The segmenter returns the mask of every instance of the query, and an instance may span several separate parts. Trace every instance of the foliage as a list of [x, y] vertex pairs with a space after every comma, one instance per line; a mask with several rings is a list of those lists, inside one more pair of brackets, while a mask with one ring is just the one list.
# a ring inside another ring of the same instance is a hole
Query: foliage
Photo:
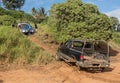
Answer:
[[120, 45], [120, 33], [118, 32], [114, 32], [113, 35], [113, 39], [112, 39], [119, 47]]
[[0, 14], [1, 16], [6, 15], [8, 15], [12, 17], [17, 21], [20, 22], [24, 21], [31, 22], [36, 22], [35, 18], [31, 15], [26, 13], [23, 12], [25, 11], [21, 11], [11, 10], [6, 10], [2, 8], [0, 8]]
[[3, 4], [5, 7], [6, 8], [9, 10], [14, 10], [19, 9], [24, 5], [25, 1], [26, 0], [2, 0]]
[[34, 7], [31, 9], [31, 13], [35, 18], [35, 16], [37, 12], [35, 8]]
[[30, 22], [36, 23], [37, 21], [32, 15], [28, 14], [24, 14], [23, 17], [22, 21], [23, 21], [27, 22], [25, 21]]
[[51, 54], [47, 53], [39, 47], [38, 47], [28, 39], [28, 38], [18, 31], [18, 29], [5, 26], [0, 26], [0, 61], [6, 63], [11, 63], [22, 64], [37, 63], [41, 64], [44, 63], [48, 63], [54, 60]]
[[6, 10], [0, 7], [0, 15], [4, 15], [8, 13]]
[[34, 17], [34, 18], [38, 20], [39, 23], [43, 22], [45, 19], [47, 14], [46, 13], [44, 8], [42, 7], [37, 10], [34, 8], [32, 8], [31, 13]]
[[118, 18], [114, 17], [110, 17], [112, 25], [112, 29], [116, 31], [120, 31], [120, 24]]
[[4, 16], [0, 16], [0, 20], [1, 18], [0, 23], [2, 25], [12, 25], [10, 24], [15, 23], [15, 19], [12, 17], [8, 15], [2, 15]]
[[50, 29], [55, 40], [59, 42], [63, 42], [68, 39], [73, 38], [91, 39], [100, 39], [109, 40], [107, 39], [111, 38], [111, 32], [110, 27], [111, 29], [111, 23], [109, 18], [105, 14], [101, 14], [96, 6], [92, 4], [87, 4], [80, 1], [82, 0], [66, 0], [65, 2], [61, 3], [55, 4], [51, 7], [49, 19], [49, 24], [51, 28], [52, 29]]

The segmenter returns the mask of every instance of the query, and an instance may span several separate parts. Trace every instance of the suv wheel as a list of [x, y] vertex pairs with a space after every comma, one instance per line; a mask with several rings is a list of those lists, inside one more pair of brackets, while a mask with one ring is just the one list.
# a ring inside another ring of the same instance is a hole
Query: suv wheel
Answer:
[[101, 68], [101, 72], [105, 72], [106, 68]]

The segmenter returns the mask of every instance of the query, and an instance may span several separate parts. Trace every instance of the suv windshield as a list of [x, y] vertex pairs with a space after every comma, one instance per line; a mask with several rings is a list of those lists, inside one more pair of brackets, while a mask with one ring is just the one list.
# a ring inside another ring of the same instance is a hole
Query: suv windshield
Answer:
[[29, 25], [25, 24], [21, 24], [21, 27], [19, 28], [23, 29], [27, 29], [28, 30], [30, 28]]

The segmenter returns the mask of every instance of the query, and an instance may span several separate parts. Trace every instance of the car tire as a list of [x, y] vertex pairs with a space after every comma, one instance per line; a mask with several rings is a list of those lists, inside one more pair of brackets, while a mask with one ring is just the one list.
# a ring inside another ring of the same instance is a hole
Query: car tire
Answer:
[[101, 68], [101, 72], [105, 72], [106, 70], [106, 68]]
[[76, 63], [76, 65], [79, 71], [81, 70], [85, 70], [85, 68], [80, 66], [80, 65]]

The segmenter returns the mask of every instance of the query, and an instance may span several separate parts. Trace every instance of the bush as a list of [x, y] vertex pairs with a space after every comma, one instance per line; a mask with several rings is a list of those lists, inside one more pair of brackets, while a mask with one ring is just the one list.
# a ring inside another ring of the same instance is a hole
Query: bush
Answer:
[[32, 15], [28, 14], [24, 14], [23, 17], [22, 21], [23, 20], [24, 21], [36, 23], [37, 21]]
[[3, 15], [7, 15], [8, 12], [4, 9], [0, 7], [0, 16]]
[[114, 43], [115, 41], [115, 45], [116, 43], [119, 47], [120, 45], [120, 32], [114, 32], [113, 35], [113, 39], [112, 39]]
[[51, 28], [52, 35], [55, 35], [54, 38], [57, 42], [63, 42], [71, 38], [75, 38], [90, 39], [98, 39], [107, 40], [111, 38], [111, 33], [112, 35], [110, 28], [111, 30], [111, 22], [108, 16], [104, 14], [101, 14], [96, 6], [92, 4], [88, 4], [84, 3], [80, 0], [66, 0], [65, 2], [61, 3], [55, 4], [51, 7], [49, 19], [49, 25]]
[[4, 16], [0, 16], [0, 20], [1, 18], [0, 22], [1, 24], [6, 25], [12, 25], [10, 24], [15, 23], [15, 19], [11, 16], [7, 15], [2, 15]]
[[[15, 19], [16, 21], [22, 22], [22, 21], [27, 21], [27, 22], [37, 22], [36, 19], [34, 19], [34, 17], [32, 15], [25, 13], [24, 11], [16, 11], [16, 10], [6, 10], [6, 9], [0, 8], [0, 17], [5, 15], [9, 16]], [[1, 23], [1, 20], [0, 23]], [[9, 23], [6, 23], [9, 24]], [[8, 21], [7, 21], [8, 22]]]

